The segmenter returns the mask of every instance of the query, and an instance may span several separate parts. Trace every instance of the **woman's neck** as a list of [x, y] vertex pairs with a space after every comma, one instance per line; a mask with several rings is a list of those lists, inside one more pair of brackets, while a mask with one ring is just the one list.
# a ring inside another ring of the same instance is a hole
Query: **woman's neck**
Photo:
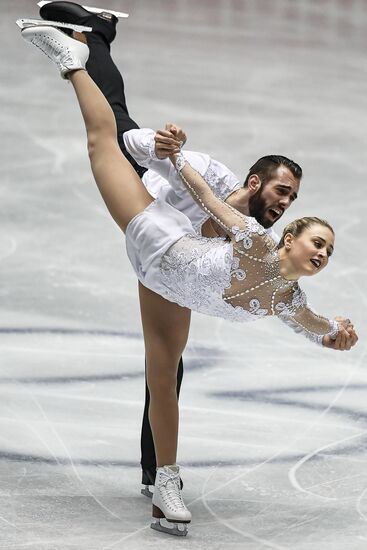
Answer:
[[284, 247], [278, 250], [279, 263], [279, 267], [280, 273], [284, 279], [289, 280], [293, 280], [295, 281], [299, 279], [299, 275], [297, 272]]

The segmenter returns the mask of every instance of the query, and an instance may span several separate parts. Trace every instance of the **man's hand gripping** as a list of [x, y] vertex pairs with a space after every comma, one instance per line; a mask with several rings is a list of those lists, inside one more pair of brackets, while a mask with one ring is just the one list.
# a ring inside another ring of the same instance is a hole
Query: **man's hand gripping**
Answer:
[[162, 160], [167, 158], [174, 154], [180, 153], [181, 148], [185, 143], [187, 139], [185, 132], [175, 124], [169, 123], [165, 125], [165, 129], [157, 130], [155, 136], [155, 153], [158, 159]]

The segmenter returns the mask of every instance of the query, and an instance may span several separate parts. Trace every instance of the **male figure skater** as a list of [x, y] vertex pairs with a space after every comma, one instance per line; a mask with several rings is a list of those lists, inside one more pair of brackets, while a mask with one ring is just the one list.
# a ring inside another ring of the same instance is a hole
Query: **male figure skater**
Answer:
[[[87, 68], [88, 72], [108, 100], [115, 114], [120, 148], [154, 197], [167, 184], [163, 176], [168, 176], [164, 163], [160, 164], [156, 159], [164, 159], [169, 155], [176, 142], [175, 137], [176, 128], [171, 125], [155, 134], [148, 130], [136, 131], [139, 127], [129, 114], [126, 104], [123, 79], [110, 55], [110, 46], [116, 35], [117, 18], [106, 11], [97, 15], [72, 2], [56, 1], [45, 5], [40, 10], [40, 14], [43, 19], [93, 27], [93, 31], [77, 38], [84, 40], [88, 44], [90, 52]], [[250, 169], [244, 184], [225, 166], [206, 155], [199, 153], [190, 153], [190, 164], [201, 173], [218, 196], [239, 210], [254, 217], [270, 232], [272, 226], [297, 197], [302, 171], [298, 165], [285, 157], [272, 155], [258, 160]], [[178, 307], [140, 285], [139, 290], [144, 328], [156, 332], [158, 345], [164, 346], [176, 337], [176, 328], [174, 323], [167, 322], [170, 310]], [[149, 391], [146, 384], [146, 397], [141, 438], [141, 450], [142, 482], [146, 487], [142, 492], [151, 497], [148, 485], [154, 485], [156, 468], [154, 445], [148, 417], [149, 403]], [[214, 237], [221, 234], [221, 229], [198, 208], [193, 214], [196, 218], [196, 228], [204, 237]], [[179, 362], [177, 376], [177, 396], [179, 396], [183, 373], [182, 357]], [[164, 311], [166, 319], [160, 318], [156, 311]], [[190, 203], [186, 208], [191, 209], [196, 207]], [[160, 174], [153, 172], [150, 168], [157, 170]]]

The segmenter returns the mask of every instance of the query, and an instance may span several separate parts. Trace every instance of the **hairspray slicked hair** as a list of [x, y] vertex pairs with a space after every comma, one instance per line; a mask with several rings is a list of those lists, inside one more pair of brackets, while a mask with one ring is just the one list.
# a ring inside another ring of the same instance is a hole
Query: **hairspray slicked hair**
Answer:
[[247, 187], [249, 179], [251, 175], [258, 175], [263, 185], [273, 178], [273, 176], [278, 167], [283, 166], [287, 168], [297, 180], [301, 180], [302, 176], [302, 170], [300, 166], [292, 160], [282, 155], [269, 155], [261, 158], [251, 167], [244, 183], [244, 187]]

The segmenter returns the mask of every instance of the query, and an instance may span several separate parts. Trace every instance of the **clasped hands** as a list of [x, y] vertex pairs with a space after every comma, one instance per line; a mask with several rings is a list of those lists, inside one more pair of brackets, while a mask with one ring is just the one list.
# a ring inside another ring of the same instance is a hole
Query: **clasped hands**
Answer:
[[323, 336], [323, 346], [333, 349], [341, 351], [350, 350], [356, 343], [358, 341], [358, 337], [354, 329], [354, 326], [349, 319], [341, 317], [336, 317], [335, 320], [337, 321], [339, 328], [337, 335], [335, 339], [333, 339], [329, 336]]
[[154, 138], [155, 142], [155, 153], [158, 159], [162, 160], [167, 158], [172, 155], [180, 153], [181, 148], [186, 141], [187, 137], [184, 131], [176, 125], [171, 123], [165, 125], [165, 130], [157, 130]]

